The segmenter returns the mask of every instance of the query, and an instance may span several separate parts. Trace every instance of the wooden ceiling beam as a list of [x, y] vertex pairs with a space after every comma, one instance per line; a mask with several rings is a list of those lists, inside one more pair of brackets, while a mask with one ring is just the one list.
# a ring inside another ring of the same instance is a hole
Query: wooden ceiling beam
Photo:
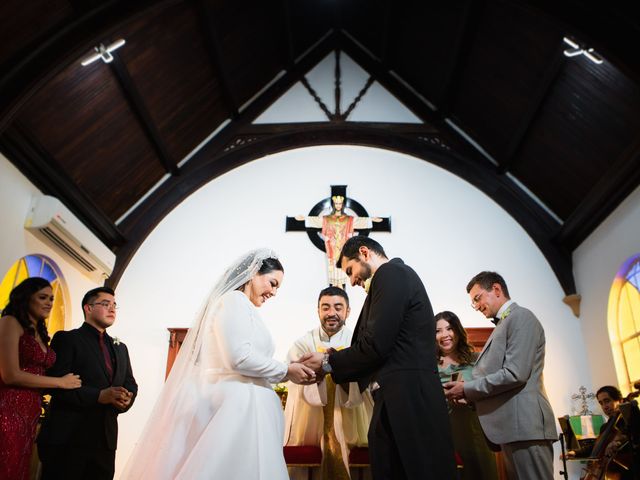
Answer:
[[51, 155], [18, 123], [14, 123], [0, 135], [0, 151], [39, 189], [45, 194], [53, 196], [60, 200], [89, 228], [109, 247], [113, 249], [125, 244], [125, 238], [121, 232], [115, 225], [90, 198], [82, 192], [71, 178], [64, 174], [62, 169]]
[[175, 161], [171, 157], [142, 97], [130, 75], [126, 66], [120, 57], [118, 53], [112, 51], [113, 61], [109, 64], [128, 103], [131, 110], [134, 114], [148, 139], [166, 172], [175, 175], [179, 175], [179, 170]]
[[238, 117], [240, 105], [230, 86], [231, 82], [229, 74], [222, 61], [220, 53], [222, 49], [218, 37], [215, 27], [214, 17], [208, 2], [204, 0], [194, 0], [193, 2], [202, 31], [205, 40], [204, 44], [212, 65], [213, 69], [217, 76], [224, 101], [229, 113], [229, 116], [234, 119]]
[[[323, 122], [303, 122], [260, 124], [250, 124], [237, 133], [245, 135], [269, 136], [290, 133], [296, 133], [305, 131], [323, 129], [330, 123], [325, 121]], [[398, 135], [440, 135], [439, 130], [428, 124], [406, 123], [366, 122], [348, 122], [349, 128], [374, 129], [378, 129], [385, 130]], [[335, 124], [332, 128], [336, 128]]]

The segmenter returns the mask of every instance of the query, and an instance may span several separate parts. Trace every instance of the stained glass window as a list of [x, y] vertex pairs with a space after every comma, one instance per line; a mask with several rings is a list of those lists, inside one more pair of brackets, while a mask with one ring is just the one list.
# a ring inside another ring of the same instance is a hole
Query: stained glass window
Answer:
[[632, 257], [622, 266], [615, 278], [611, 291], [609, 301], [609, 328], [618, 377], [620, 385], [626, 391], [631, 391], [633, 383], [640, 380], [640, 254]]
[[27, 278], [32, 277], [42, 277], [49, 281], [52, 286], [54, 297], [54, 302], [47, 324], [49, 335], [52, 336], [56, 331], [64, 329], [65, 307], [63, 285], [62, 277], [59, 269], [55, 263], [47, 257], [40, 255], [27, 255], [16, 262], [8, 271], [5, 275], [0, 284], [0, 309], [4, 308], [8, 302], [10, 292], [14, 287]]

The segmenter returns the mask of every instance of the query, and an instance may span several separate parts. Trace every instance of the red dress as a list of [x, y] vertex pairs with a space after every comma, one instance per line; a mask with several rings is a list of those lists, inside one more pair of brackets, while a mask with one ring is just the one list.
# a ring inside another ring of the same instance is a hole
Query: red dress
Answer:
[[[7, 386], [0, 380], [0, 479], [25, 480], [29, 479], [29, 466], [37, 424], [41, 411], [41, 393], [39, 389]], [[20, 369], [33, 374], [44, 375], [46, 369], [52, 366], [55, 361], [55, 353], [49, 348], [44, 353], [33, 335], [26, 333], [19, 338], [19, 359]]]

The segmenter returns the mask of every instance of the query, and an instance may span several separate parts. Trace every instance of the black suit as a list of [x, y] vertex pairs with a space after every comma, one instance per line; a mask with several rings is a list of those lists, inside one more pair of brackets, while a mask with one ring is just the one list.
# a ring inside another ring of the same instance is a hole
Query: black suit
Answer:
[[329, 362], [333, 370], [332, 376], [336, 382], [358, 381], [362, 389], [374, 379], [381, 387], [373, 392], [375, 404], [369, 432], [369, 447], [374, 480], [426, 479], [447, 480], [455, 477], [455, 467], [449, 421], [443, 390], [437, 372], [435, 345], [435, 323], [431, 305], [424, 287], [416, 272], [398, 259], [393, 259], [379, 267], [373, 278], [354, 333], [351, 347], [330, 355]]
[[[43, 465], [43, 480], [56, 479], [112, 478], [118, 432], [117, 417], [120, 412], [115, 406], [97, 403], [100, 391], [111, 386], [122, 386], [134, 394], [134, 400], [137, 392], [137, 385], [133, 376], [127, 348], [123, 343], [114, 344], [113, 339], [105, 333], [104, 340], [111, 358], [112, 381], [108, 372], [104, 355], [99, 344], [99, 331], [85, 322], [79, 329], [56, 332], [50, 345], [56, 353], [56, 363], [46, 374], [52, 376], [62, 376], [70, 372], [81, 376], [82, 385], [79, 389], [69, 390], [58, 389], [51, 391], [50, 410], [43, 424], [37, 441], [39, 452]], [[127, 409], [133, 404], [133, 398]]]

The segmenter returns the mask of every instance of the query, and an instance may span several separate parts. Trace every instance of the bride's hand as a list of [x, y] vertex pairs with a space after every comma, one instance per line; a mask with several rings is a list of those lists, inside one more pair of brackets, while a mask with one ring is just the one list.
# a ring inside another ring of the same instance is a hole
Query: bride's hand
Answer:
[[287, 379], [297, 384], [310, 384], [315, 382], [316, 380], [315, 372], [310, 368], [306, 366], [301, 363], [292, 363], [288, 365], [288, 370], [286, 379]]

